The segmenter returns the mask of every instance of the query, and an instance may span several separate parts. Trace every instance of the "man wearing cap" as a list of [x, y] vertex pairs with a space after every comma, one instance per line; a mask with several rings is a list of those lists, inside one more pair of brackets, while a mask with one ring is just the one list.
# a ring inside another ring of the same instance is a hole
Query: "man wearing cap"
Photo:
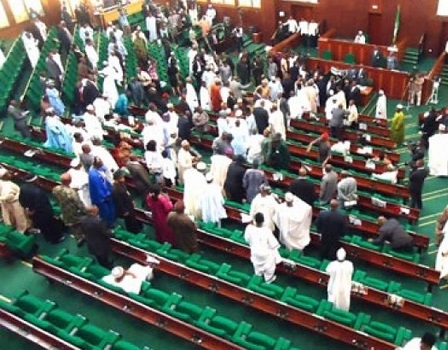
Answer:
[[264, 224], [264, 215], [258, 211], [253, 217], [253, 222], [246, 227], [244, 235], [245, 241], [249, 244], [251, 252], [251, 262], [252, 262], [255, 274], [259, 276], [263, 276], [265, 283], [271, 283], [276, 280], [275, 272], [277, 264], [281, 262], [281, 257], [278, 251], [280, 245], [270, 229]]
[[350, 300], [352, 277], [354, 271], [354, 267], [351, 261], [346, 260], [346, 252], [342, 247], [336, 252], [337, 260], [332, 261], [327, 267], [326, 271], [330, 276], [327, 287], [328, 297], [328, 301], [333, 303], [334, 307], [345, 311], [349, 311], [350, 305]]
[[184, 196], [183, 198], [187, 214], [191, 215], [197, 220], [201, 218], [201, 207], [202, 197], [207, 183], [204, 175], [207, 169], [207, 165], [203, 162], [199, 162], [196, 166], [189, 169], [185, 171], [184, 176]]
[[69, 228], [70, 232], [74, 235], [78, 242], [82, 241], [84, 237], [79, 228], [80, 219], [86, 214], [86, 208], [84, 204], [81, 200], [77, 191], [70, 186], [72, 181], [71, 175], [67, 172], [62, 174], [60, 178], [61, 184], [53, 188], [52, 193], [56, 200], [61, 210], [62, 221]]
[[25, 183], [20, 188], [19, 201], [20, 205], [24, 208], [27, 215], [32, 221], [33, 227], [39, 229], [46, 241], [47, 241], [53, 244], [57, 244], [65, 239], [61, 222], [55, 219], [54, 211], [46, 191], [37, 186], [33, 183], [37, 178], [37, 176], [33, 174], [28, 174], [25, 179]]
[[250, 215], [253, 219], [256, 213], [262, 213], [264, 217], [264, 225], [272, 232], [274, 232], [276, 227], [274, 221], [276, 213], [278, 209], [278, 205], [277, 196], [273, 194], [270, 186], [263, 183], [260, 187], [260, 191], [251, 202], [250, 211]]
[[45, 147], [62, 150], [67, 153], [73, 153], [73, 144], [72, 138], [68, 131], [66, 126], [61, 121], [58, 116], [55, 115], [53, 110], [51, 109], [45, 112], [46, 115], [45, 120], [45, 131], [47, 140], [44, 144], [44, 148]]
[[102, 278], [102, 282], [103, 281], [111, 285], [123, 289], [127, 293], [139, 294], [141, 290], [141, 287], [144, 281], [150, 281], [154, 278], [153, 269], [154, 265], [159, 264], [159, 261], [151, 256], [147, 256], [147, 260], [148, 265], [142, 265], [137, 263], [133, 263], [126, 271], [122, 266], [117, 266], [112, 269], [110, 274]]
[[224, 198], [222, 192], [222, 187], [214, 181], [213, 176], [211, 172], [208, 172], [205, 177], [207, 183], [206, 187], [202, 189], [203, 193], [201, 197], [201, 210], [202, 214], [201, 218], [203, 222], [208, 223], [212, 223], [217, 224], [220, 228], [221, 224], [221, 220], [227, 217], [226, 211], [224, 207]]
[[379, 95], [376, 103], [375, 118], [380, 119], [387, 119], [387, 98], [383, 90], [380, 89], [378, 93]]
[[[91, 206], [91, 201], [90, 197], [88, 179], [88, 175], [81, 162], [79, 158], [74, 158], [70, 163], [70, 168], [66, 173], [70, 175], [71, 181], [69, 186], [77, 192], [80, 199], [86, 208], [87, 207]], [[85, 146], [90, 147], [89, 144]]]
[[340, 245], [339, 241], [340, 237], [344, 236], [347, 230], [347, 217], [338, 210], [339, 205], [337, 200], [333, 199], [330, 202], [330, 210], [322, 210], [318, 215], [315, 222], [316, 228], [321, 235], [320, 254], [323, 259], [334, 260], [336, 256], [336, 252]]
[[286, 246], [288, 250], [296, 249], [301, 251], [306, 248], [310, 242], [310, 228], [312, 220], [312, 207], [301, 199], [295, 196], [290, 192], [285, 193], [285, 202], [279, 205], [276, 211], [276, 214], [274, 218], [275, 223], [279, 230], [279, 241]]
[[4, 168], [0, 168], [0, 199], [1, 211], [4, 224], [14, 227], [19, 232], [24, 234], [28, 227], [27, 220], [24, 209], [19, 202], [20, 187], [12, 181], [12, 174]]
[[101, 140], [103, 140], [104, 134], [104, 130], [100, 119], [96, 114], [95, 108], [93, 105], [89, 105], [86, 107], [86, 111], [83, 116], [84, 123], [85, 125], [85, 129], [90, 139], [97, 138]]
[[436, 336], [433, 334], [429, 332], [425, 332], [421, 338], [417, 337], [416, 337], [412, 339], [408, 342], [405, 345], [402, 349], [403, 350], [437, 350], [437, 347], [434, 346], [436, 342]]
[[403, 112], [403, 105], [399, 104], [396, 106], [396, 110], [393, 117], [391, 121], [391, 134], [390, 136], [391, 140], [395, 142], [397, 146], [400, 146], [404, 140], [405, 136], [405, 129], [404, 122], [405, 116]]
[[192, 151], [190, 144], [187, 139], [181, 142], [181, 147], [179, 151], [177, 156], [178, 164], [178, 176], [180, 184], [184, 184], [184, 175], [186, 171], [192, 168], [195, 163], [200, 159], [200, 156], [193, 156]]

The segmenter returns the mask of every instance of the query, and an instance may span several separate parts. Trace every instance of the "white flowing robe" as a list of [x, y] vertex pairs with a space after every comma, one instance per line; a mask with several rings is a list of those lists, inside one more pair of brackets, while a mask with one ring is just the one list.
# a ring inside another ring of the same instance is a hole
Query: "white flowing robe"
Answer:
[[114, 69], [115, 75], [115, 79], [119, 82], [121, 83], [123, 80], [124, 75], [122, 67], [119, 60], [117, 56], [110, 55], [108, 58], [108, 60], [109, 66], [110, 66]]
[[276, 265], [282, 261], [281, 257], [278, 251], [280, 245], [270, 229], [266, 227], [257, 227], [251, 224], [250, 224], [245, 228], [244, 238], [250, 247], [251, 253], [251, 261], [253, 265], [255, 274], [264, 276], [265, 280], [269, 280], [274, 276]]
[[349, 311], [350, 305], [350, 295], [351, 291], [352, 277], [354, 269], [352, 262], [346, 260], [342, 261], [333, 261], [327, 266], [326, 271], [330, 276], [327, 289], [328, 295], [328, 301], [333, 303], [336, 308], [346, 311]]
[[104, 75], [103, 86], [103, 94], [107, 96], [107, 100], [108, 100], [111, 106], [115, 106], [116, 103], [119, 97], [118, 88], [117, 90], [116, 81], [116, 73], [113, 67], [112, 67], [108, 65], [109, 66], [107, 66], [101, 70], [102, 75]]
[[264, 226], [268, 228], [272, 231], [275, 231], [275, 226], [274, 219], [278, 205], [277, 201], [275, 199], [272, 194], [264, 196], [259, 192], [251, 202], [250, 215], [253, 219], [257, 213], [262, 213], [264, 216]]
[[200, 92], [200, 104], [203, 109], [208, 111], [211, 110], [211, 103], [209, 90], [206, 87], [202, 86], [201, 85]]
[[92, 66], [93, 70], [97, 70], [98, 66], [99, 58], [99, 56], [94, 46], [92, 45], [86, 45], [85, 48], [85, 53], [87, 57], [88, 60]]
[[115, 160], [107, 149], [102, 146], [99, 146], [93, 145], [91, 149], [91, 151], [92, 155], [97, 156], [101, 159], [104, 165], [107, 169], [108, 170], [107, 177], [108, 175], [108, 180], [113, 181], [112, 174], [119, 169], [118, 165]]
[[186, 86], [186, 101], [189, 106], [192, 113], [194, 113], [195, 110], [199, 105], [198, 97], [196, 91], [194, 87], [191, 83], [187, 83]]
[[310, 242], [310, 228], [312, 220], [312, 207], [301, 199], [295, 197], [294, 199], [293, 206], [289, 207], [286, 203], [283, 203], [279, 206], [275, 216], [275, 223], [279, 229], [280, 234], [279, 237], [280, 242], [286, 246], [286, 248], [290, 250], [295, 249], [302, 251]]
[[184, 178], [184, 200], [185, 210], [188, 215], [191, 215], [197, 220], [201, 218], [201, 208], [202, 196], [206, 187], [207, 183], [203, 174], [194, 168], [186, 170], [183, 176]]
[[118, 287], [122, 289], [127, 293], [132, 293], [139, 294], [140, 292], [142, 283], [146, 280], [149, 281], [153, 278], [153, 268], [149, 266], [145, 266], [135, 263], [130, 266], [130, 268], [126, 271], [131, 274], [126, 274], [118, 283], [115, 279], [111, 274], [106, 276], [102, 278], [103, 281], [110, 285]]
[[282, 137], [283, 140], [286, 140], [286, 131], [283, 114], [281, 111], [277, 110], [269, 114], [269, 124], [271, 125], [273, 134], [280, 133]]
[[203, 189], [203, 193], [201, 198], [201, 202], [202, 220], [207, 223], [219, 223], [221, 219], [228, 217], [227, 216], [226, 211], [224, 207], [224, 198], [220, 186], [212, 182], [212, 183], [207, 184], [205, 188]]
[[103, 140], [103, 136], [104, 132], [102, 125], [99, 119], [96, 115], [90, 114], [86, 112], [83, 117], [84, 122], [85, 126], [85, 129], [90, 139], [97, 138], [101, 140]]
[[216, 155], [211, 156], [211, 163], [210, 172], [212, 176], [215, 183], [222, 189], [224, 185], [227, 176], [227, 172], [229, 167], [232, 162], [232, 160], [228, 157], [224, 155], [220, 155], [216, 154]]
[[177, 159], [178, 175], [179, 181], [182, 185], [184, 182], [184, 176], [185, 172], [193, 167], [193, 157], [191, 153], [181, 148], [178, 153], [177, 155]]
[[38, 47], [38, 42], [32, 35], [30, 36], [32, 37], [28, 38], [25, 33], [22, 37], [23, 44], [31, 65], [34, 69], [35, 68], [39, 59], [40, 53], [40, 51]]
[[448, 134], [436, 134], [429, 138], [428, 161], [428, 166], [431, 176], [448, 176], [448, 152], [445, 151], [448, 150]]
[[378, 98], [376, 105], [375, 118], [382, 119], [387, 119], [387, 99], [386, 95], [380, 95]]
[[448, 274], [448, 220], [447, 223], [446, 222], [442, 231], [444, 235], [444, 237], [439, 247], [437, 254], [435, 265], [435, 269], [440, 272], [440, 279], [445, 278]]
[[92, 206], [89, 189], [88, 173], [83, 168], [79, 170], [72, 168], [67, 171], [71, 176], [72, 182], [71, 180], [70, 187], [76, 189], [81, 200], [86, 207]]
[[149, 41], [151, 42], [158, 39], [157, 29], [156, 18], [153, 16], [148, 16], [146, 19], [146, 25], [149, 35]]

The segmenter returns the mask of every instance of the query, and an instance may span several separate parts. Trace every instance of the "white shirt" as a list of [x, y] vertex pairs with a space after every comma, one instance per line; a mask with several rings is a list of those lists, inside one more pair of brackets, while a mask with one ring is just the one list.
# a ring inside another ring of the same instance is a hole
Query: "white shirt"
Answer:
[[[420, 350], [421, 348], [421, 338], [417, 338], [417, 337], [412, 339], [407, 343], [405, 345], [402, 349], [403, 350]], [[437, 350], [437, 349], [434, 345], [433, 347], [432, 345], [431, 350]]]

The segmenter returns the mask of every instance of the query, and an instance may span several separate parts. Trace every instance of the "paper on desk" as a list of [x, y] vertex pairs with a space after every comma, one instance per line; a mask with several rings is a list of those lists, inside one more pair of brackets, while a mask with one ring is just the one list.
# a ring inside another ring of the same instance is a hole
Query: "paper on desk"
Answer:
[[250, 223], [252, 221], [252, 217], [249, 215], [244, 213], [240, 213], [240, 215], [242, 223]]

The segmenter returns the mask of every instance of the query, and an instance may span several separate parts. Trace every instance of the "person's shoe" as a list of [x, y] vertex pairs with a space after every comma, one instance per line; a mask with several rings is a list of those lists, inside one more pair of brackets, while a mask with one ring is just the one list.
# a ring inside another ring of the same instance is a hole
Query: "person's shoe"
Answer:
[[270, 284], [274, 282], [276, 280], [277, 276], [275, 274], [272, 278], [266, 281], [265, 282], [265, 283]]

